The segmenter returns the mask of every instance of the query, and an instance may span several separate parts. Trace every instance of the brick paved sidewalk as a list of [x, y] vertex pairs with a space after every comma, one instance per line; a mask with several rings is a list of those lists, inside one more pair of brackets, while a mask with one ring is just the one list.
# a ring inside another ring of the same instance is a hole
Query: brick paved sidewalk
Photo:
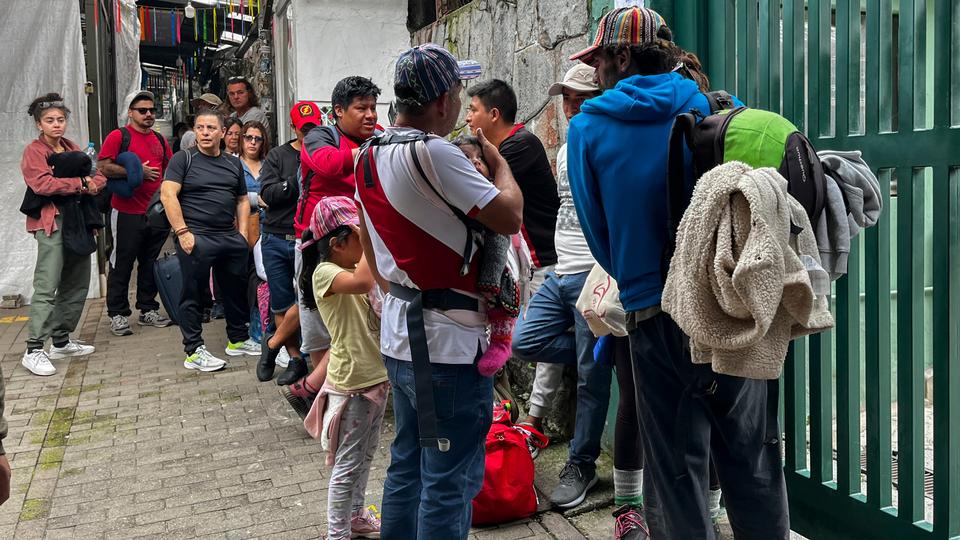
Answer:
[[[180, 334], [176, 326], [163, 329], [134, 327], [134, 336], [114, 337], [109, 331], [102, 300], [89, 301], [78, 336], [98, 349], [86, 358], [53, 361], [59, 373], [46, 379], [29, 374], [19, 363], [23, 351], [26, 309], [0, 311], [0, 348], [3, 373], [7, 380], [6, 413], [10, 428], [5, 446], [13, 468], [12, 498], [0, 508], [0, 538], [129, 538], [147, 536], [162, 538], [212, 537], [217, 538], [318, 538], [325, 531], [326, 473], [319, 445], [309, 438], [273, 383], [258, 383], [254, 375], [255, 357], [230, 358], [228, 369], [213, 374], [184, 370]], [[610, 510], [602, 498], [575, 518], [545, 511], [529, 521], [473, 532], [474, 539], [612, 538]], [[379, 506], [393, 425], [389, 417], [369, 482], [368, 501]], [[222, 320], [204, 325], [205, 342], [216, 353], [226, 341]]]

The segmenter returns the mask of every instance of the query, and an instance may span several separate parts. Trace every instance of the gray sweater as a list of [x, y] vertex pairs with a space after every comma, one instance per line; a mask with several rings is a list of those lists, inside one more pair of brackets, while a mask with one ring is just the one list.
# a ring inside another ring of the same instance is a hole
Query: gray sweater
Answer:
[[877, 221], [882, 211], [882, 196], [877, 178], [862, 158], [860, 151], [825, 151], [818, 152], [826, 177], [826, 204], [815, 229], [815, 235], [823, 268], [830, 274], [832, 281], [847, 273], [847, 263], [852, 241], [862, 228], [873, 226]]

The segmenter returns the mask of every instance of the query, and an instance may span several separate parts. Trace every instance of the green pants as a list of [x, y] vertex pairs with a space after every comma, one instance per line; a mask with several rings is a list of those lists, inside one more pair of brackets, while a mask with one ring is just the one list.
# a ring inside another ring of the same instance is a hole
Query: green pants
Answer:
[[64, 252], [61, 233], [59, 229], [48, 236], [42, 230], [34, 233], [38, 246], [37, 260], [33, 283], [34, 289], [29, 315], [27, 349], [42, 348], [49, 337], [54, 343], [61, 344], [69, 339], [69, 334], [76, 329], [85, 303], [89, 287], [91, 262], [89, 256], [78, 256]]

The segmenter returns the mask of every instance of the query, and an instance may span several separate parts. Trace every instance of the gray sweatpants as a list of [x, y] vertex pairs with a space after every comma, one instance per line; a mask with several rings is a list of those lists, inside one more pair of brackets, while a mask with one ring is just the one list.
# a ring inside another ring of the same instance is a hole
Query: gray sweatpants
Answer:
[[371, 463], [378, 447], [380, 432], [386, 406], [386, 399], [381, 407], [359, 394], [348, 398], [340, 420], [339, 442], [329, 480], [327, 516], [328, 522], [328, 538], [332, 540], [347, 539], [351, 538], [351, 518], [362, 512]]

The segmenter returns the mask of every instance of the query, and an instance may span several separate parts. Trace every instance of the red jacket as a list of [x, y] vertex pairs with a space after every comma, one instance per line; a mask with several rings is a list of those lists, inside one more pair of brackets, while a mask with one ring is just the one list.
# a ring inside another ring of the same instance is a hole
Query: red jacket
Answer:
[[[37, 139], [28, 144], [24, 150], [21, 162], [21, 170], [25, 183], [38, 195], [44, 196], [59, 195], [68, 195], [80, 193], [82, 186], [82, 178], [58, 178], [54, 176], [51, 168], [47, 163], [47, 159], [55, 150], [44, 140], [41, 134]], [[55, 218], [58, 213], [56, 206], [51, 202], [42, 208], [40, 218], [36, 219], [27, 216], [26, 225], [27, 232], [33, 232], [43, 230], [48, 236], [57, 229]], [[65, 151], [77, 151], [81, 149], [67, 138], [61, 138], [61, 144]], [[92, 183], [101, 189], [106, 185], [106, 178], [98, 171], [92, 179]]]
[[333, 126], [321, 126], [311, 130], [304, 138], [301, 151], [301, 163], [300, 194], [294, 218], [295, 234], [299, 238], [308, 225], [315, 207], [322, 197], [333, 196], [344, 196], [354, 198], [356, 190], [354, 167], [353, 150], [359, 147], [358, 143]]

